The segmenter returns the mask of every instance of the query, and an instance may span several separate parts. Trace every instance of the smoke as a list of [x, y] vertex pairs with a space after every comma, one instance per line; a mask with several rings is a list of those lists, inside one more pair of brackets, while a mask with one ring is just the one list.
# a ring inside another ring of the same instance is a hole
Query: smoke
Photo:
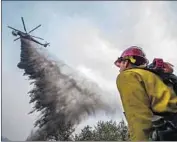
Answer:
[[37, 49], [34, 44], [27, 40], [21, 38], [21, 61], [17, 66], [25, 71], [24, 75], [28, 75], [30, 80], [34, 81], [30, 83], [34, 85], [33, 89], [29, 92], [31, 98], [30, 103], [35, 103], [34, 108], [30, 113], [32, 113], [35, 111], [39, 111], [41, 116], [39, 117], [42, 119], [35, 121], [35, 126], [38, 126], [40, 128], [35, 133], [31, 133], [27, 140], [41, 140], [46, 135], [46, 131], [51, 134], [56, 132], [57, 130], [61, 130], [63, 136], [65, 132], [69, 127], [73, 128], [78, 125], [81, 121], [85, 119], [91, 115], [95, 115], [97, 112], [114, 113], [114, 109], [109, 106], [105, 100], [101, 99], [105, 92], [99, 89], [97, 85], [85, 79], [61, 61], [57, 62], [51, 59], [39, 48]]

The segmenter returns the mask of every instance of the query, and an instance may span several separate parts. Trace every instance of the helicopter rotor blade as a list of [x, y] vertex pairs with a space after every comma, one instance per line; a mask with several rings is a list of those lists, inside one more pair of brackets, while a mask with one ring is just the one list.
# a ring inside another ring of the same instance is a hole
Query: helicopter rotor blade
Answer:
[[15, 41], [19, 39], [21, 38], [19, 37], [15, 39], [13, 40]]
[[39, 25], [30, 31], [28, 32], [31, 33], [32, 32], [41, 26], [41, 24]]
[[43, 40], [45, 39], [38, 37], [30, 35], [32, 37]]
[[13, 30], [21, 32], [21, 31], [9, 26], [8, 27], [8, 28], [13, 29]]
[[23, 17], [21, 17], [22, 22], [24, 27], [25, 32], [27, 33], [27, 32], [24, 21]]

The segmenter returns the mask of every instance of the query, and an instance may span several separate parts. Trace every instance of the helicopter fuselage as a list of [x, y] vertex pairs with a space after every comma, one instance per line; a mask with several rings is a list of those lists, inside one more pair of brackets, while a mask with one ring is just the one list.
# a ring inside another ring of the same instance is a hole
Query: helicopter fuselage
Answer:
[[12, 34], [15, 36], [20, 35], [18, 36], [26, 38], [31, 39], [31, 36], [29, 34], [18, 31], [12, 31]]

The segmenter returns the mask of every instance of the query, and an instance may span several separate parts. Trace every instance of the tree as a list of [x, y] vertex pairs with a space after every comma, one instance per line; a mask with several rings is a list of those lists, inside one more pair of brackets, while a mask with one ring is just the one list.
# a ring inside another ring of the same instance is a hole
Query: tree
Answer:
[[80, 134], [78, 135], [76, 134], [74, 139], [77, 141], [81, 141], [94, 140], [94, 133], [92, 129], [93, 128], [88, 125], [86, 126], [82, 129]]
[[80, 134], [76, 134], [75, 136], [75, 140], [78, 141], [87, 141], [85, 140], [96, 141], [127, 141], [129, 138], [128, 129], [124, 121], [123, 120], [117, 124], [114, 120], [114, 123], [111, 119], [111, 121], [103, 122], [105, 121], [99, 121], [95, 127], [93, 128], [87, 125], [87, 126], [82, 129]]

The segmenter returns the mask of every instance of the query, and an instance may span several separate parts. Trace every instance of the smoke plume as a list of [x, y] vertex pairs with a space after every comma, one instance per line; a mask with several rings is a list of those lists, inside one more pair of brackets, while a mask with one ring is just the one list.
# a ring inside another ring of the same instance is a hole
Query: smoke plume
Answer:
[[[90, 82], [77, 73], [61, 61], [57, 62], [49, 58], [45, 53], [40, 51], [33, 43], [25, 39], [21, 39], [21, 60], [19, 64], [18, 63], [18, 68], [23, 69], [25, 73], [23, 74], [29, 76], [29, 80], [33, 81], [30, 83], [34, 85], [33, 89], [29, 92], [31, 98], [30, 103], [34, 103], [34, 109], [30, 113], [36, 111], [40, 112], [40, 118], [35, 122], [35, 126], [38, 126], [39, 128], [36, 132], [30, 135], [27, 140], [43, 140], [47, 134], [52, 135], [52, 133], [61, 133], [61, 137], [68, 134], [67, 128], [69, 127], [73, 128], [79, 124], [83, 120], [87, 118], [88, 116], [93, 115], [98, 112], [113, 113], [113, 109], [108, 105], [105, 100], [101, 99], [104, 92], [95, 84]], [[66, 140], [66, 138], [59, 138], [62, 140]]]

